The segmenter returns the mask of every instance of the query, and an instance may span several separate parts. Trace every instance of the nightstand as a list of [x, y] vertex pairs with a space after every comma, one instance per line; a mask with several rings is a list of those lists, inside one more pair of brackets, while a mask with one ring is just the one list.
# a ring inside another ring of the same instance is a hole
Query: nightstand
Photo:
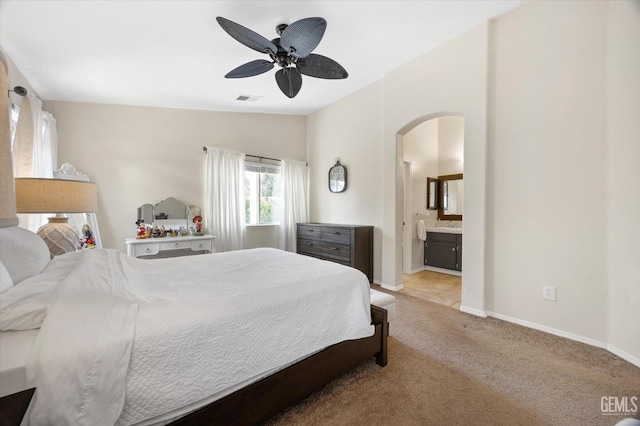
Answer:
[[29, 411], [32, 400], [35, 390], [34, 388], [19, 392], [0, 398], [0, 425], [7, 426], [17, 426], [28, 423], [25, 420], [24, 424], [22, 420], [29, 417], [24, 415]]

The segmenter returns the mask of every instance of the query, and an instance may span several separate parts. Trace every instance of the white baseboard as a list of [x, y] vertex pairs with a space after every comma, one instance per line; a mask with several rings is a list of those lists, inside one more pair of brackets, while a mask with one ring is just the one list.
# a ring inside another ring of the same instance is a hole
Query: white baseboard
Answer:
[[[625, 360], [638, 367], [640, 367], [640, 358], [627, 353], [612, 345], [602, 342], [598, 340], [546, 326], [528, 321], [493, 312], [487, 312], [488, 316], [534, 329], [593, 346], [607, 350]], [[461, 311], [466, 312], [463, 308], [461, 306]]]
[[458, 276], [462, 277], [462, 272], [448, 269], [435, 267], [431, 266], [427, 266], [425, 265], [422, 270], [430, 271], [435, 272], [451, 275]]
[[373, 283], [379, 285], [383, 288], [387, 290], [394, 291], [399, 291], [403, 289], [403, 285], [401, 284], [398, 286], [394, 286], [388, 285], [376, 280], [375, 279]]
[[605, 349], [617, 356], [631, 363], [640, 368], [640, 358], [639, 358], [628, 353], [612, 345], [608, 344], [607, 344]]
[[463, 305], [460, 306], [460, 311], [466, 313], [480, 317], [485, 318], [487, 318], [487, 312], [473, 308], [468, 307]]

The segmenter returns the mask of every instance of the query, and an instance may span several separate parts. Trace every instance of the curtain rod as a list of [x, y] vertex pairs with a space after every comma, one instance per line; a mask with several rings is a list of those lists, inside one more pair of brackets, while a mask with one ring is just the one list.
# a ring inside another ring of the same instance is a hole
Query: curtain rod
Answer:
[[[282, 160], [268, 157], [253, 155], [249, 154], [245, 154], [245, 156], [256, 158], [260, 159], [260, 160], [264, 159], [274, 161], [280, 162]], [[206, 154], [207, 150], [207, 146], [203, 146], [203, 150]]]
[[[245, 156], [256, 158], [260, 159], [258, 160], [262, 160], [264, 159], [279, 162], [283, 160], [268, 157], [253, 155], [249, 154], [245, 154]], [[204, 153], [207, 153], [207, 147], [205, 146], [202, 147]], [[307, 162], [303, 163], [308, 166], [308, 164]]]

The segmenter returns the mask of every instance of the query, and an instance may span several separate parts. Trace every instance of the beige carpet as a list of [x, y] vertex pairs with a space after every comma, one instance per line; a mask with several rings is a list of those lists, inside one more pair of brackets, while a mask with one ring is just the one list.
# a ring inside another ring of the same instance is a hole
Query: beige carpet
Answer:
[[384, 369], [371, 362], [365, 363], [270, 421], [272, 425], [304, 424], [314, 425], [613, 425], [626, 416], [601, 414], [601, 400], [603, 396], [638, 397], [640, 406], [640, 369], [604, 350], [495, 319], [481, 319], [450, 308], [394, 292], [397, 299], [397, 317], [391, 324], [391, 336], [389, 340], [389, 363]]

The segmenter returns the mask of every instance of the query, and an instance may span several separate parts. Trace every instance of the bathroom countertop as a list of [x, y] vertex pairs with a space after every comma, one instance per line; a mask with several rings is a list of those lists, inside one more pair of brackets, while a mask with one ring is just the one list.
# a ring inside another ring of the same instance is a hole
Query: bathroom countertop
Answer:
[[463, 234], [463, 229], [461, 228], [440, 227], [429, 227], [425, 229], [428, 232], [452, 233], [455, 234]]

